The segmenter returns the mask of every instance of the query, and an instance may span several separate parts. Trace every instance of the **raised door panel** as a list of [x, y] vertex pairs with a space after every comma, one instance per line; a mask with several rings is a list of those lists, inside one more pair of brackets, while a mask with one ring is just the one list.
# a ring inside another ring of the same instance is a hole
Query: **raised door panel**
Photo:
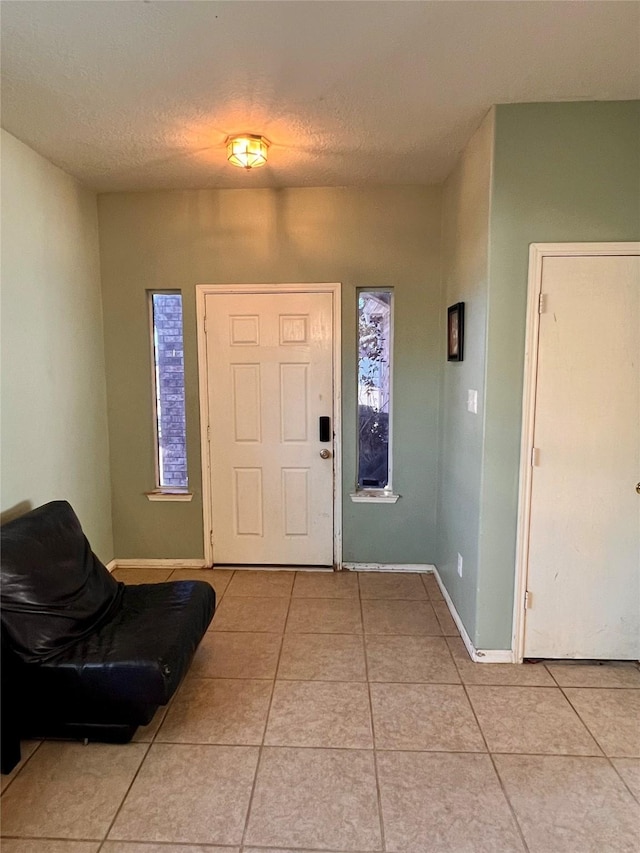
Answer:
[[263, 501], [262, 470], [258, 468], [233, 468], [233, 502], [235, 523], [234, 527], [236, 536], [245, 537], [245, 536], [262, 537], [263, 533]]
[[309, 537], [309, 469], [303, 468], [283, 468], [282, 473], [282, 494], [283, 508], [282, 517], [284, 534], [288, 536]]
[[280, 412], [281, 438], [282, 442], [307, 442], [309, 413], [308, 398], [308, 386], [309, 364], [302, 364], [280, 363]]
[[234, 420], [233, 431], [236, 442], [261, 442], [261, 380], [259, 364], [231, 364], [232, 381], [233, 411]]

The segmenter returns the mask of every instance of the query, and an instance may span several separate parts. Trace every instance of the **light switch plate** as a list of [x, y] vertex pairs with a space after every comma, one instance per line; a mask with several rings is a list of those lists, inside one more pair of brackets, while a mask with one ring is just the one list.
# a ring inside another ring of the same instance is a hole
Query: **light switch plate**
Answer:
[[472, 413], [477, 414], [478, 408], [478, 394], [477, 390], [468, 389], [468, 398], [467, 405], [468, 411]]

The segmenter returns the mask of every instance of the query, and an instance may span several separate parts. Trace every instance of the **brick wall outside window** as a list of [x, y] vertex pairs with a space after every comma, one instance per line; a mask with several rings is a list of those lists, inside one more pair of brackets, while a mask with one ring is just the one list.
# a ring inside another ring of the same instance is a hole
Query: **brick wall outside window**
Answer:
[[186, 449], [186, 436], [182, 296], [178, 293], [153, 293], [154, 346], [156, 374], [156, 401], [158, 420], [157, 424], [160, 480], [159, 485], [163, 487], [187, 488], [188, 484]]

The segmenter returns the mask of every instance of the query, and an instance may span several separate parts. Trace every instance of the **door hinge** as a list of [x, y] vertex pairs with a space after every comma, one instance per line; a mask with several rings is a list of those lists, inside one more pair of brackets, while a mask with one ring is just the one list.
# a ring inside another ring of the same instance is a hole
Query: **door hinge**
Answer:
[[207, 331], [207, 317], [205, 313], [204, 320], [204, 328], [205, 334]]
[[532, 596], [531, 592], [527, 590], [526, 592], [525, 590], [524, 603], [524, 609], [526, 610], [531, 608], [532, 604]]
[[531, 454], [531, 459], [530, 461], [531, 467], [535, 467], [539, 465], [539, 448], [535, 447], [532, 447]]
[[213, 530], [210, 530], [210, 545], [213, 545], [214, 543], [214, 537]]
[[207, 426], [207, 441], [210, 442], [210, 426]]
[[546, 308], [546, 295], [540, 292], [538, 303], [538, 313], [541, 314], [545, 312]]

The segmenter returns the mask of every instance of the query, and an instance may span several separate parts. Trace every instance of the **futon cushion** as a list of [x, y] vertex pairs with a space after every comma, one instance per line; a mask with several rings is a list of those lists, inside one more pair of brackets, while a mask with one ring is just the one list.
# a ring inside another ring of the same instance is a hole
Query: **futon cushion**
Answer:
[[124, 586], [120, 605], [110, 621], [55, 656], [24, 672], [28, 680], [37, 679], [40, 688], [49, 686], [62, 703], [65, 695], [82, 696], [83, 704], [95, 706], [111, 702], [115, 696], [119, 706], [162, 705], [170, 699], [187, 669], [197, 646], [212, 619], [215, 607], [215, 592], [208, 583], [201, 581], [177, 581], [165, 583]]
[[2, 589], [2, 624], [16, 654], [25, 662], [43, 661], [71, 646], [89, 634], [117, 608], [123, 589], [93, 553], [76, 515], [67, 501], [55, 501], [44, 505], [4, 525], [0, 530]]

